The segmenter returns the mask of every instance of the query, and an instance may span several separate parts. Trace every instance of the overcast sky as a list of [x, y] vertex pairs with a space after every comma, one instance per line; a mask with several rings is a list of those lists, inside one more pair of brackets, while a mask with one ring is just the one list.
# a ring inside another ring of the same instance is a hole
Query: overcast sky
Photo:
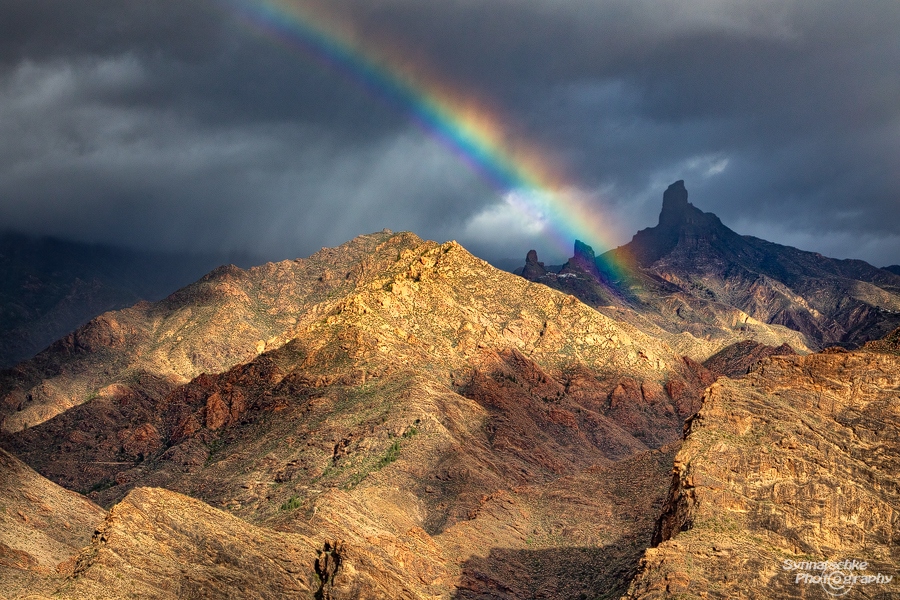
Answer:
[[[608, 225], [610, 240], [586, 240], [600, 251], [628, 241], [637, 229], [655, 225], [666, 185], [684, 178], [693, 204], [715, 214], [736, 231], [842, 258], [861, 258], [881, 266], [900, 261], [900, 1], [801, 0], [322, 0], [330, 23], [353, 33], [363, 48], [403, 56], [464, 99], [490, 108], [504, 128], [557, 164]], [[271, 259], [301, 256], [386, 227], [441, 241], [455, 239], [487, 259], [523, 257], [534, 246], [546, 261], [562, 260], [540, 225], [519, 212], [452, 151], [335, 70], [251, 27], [234, 9], [253, 5], [252, 0], [3, 0], [0, 9], [0, 228], [154, 249], [243, 252]]]

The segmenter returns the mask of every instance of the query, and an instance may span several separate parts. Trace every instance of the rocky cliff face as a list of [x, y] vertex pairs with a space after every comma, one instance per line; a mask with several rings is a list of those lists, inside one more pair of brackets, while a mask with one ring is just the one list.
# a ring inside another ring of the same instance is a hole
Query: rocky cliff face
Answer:
[[[594, 271], [575, 255], [566, 273], [534, 273], [530, 278], [573, 294], [602, 311], [606, 305], [630, 308], [654, 324], [673, 333], [684, 330], [698, 338], [721, 339], [723, 346], [747, 339], [775, 347], [785, 343], [802, 352], [802, 345], [815, 349], [837, 344], [853, 348], [881, 337], [900, 325], [900, 276], [857, 260], [837, 260], [735, 233], [712, 213], [705, 213], [688, 202], [688, 194], [683, 181], [677, 181], [665, 191], [658, 225], [638, 232], [629, 243], [597, 258]], [[793, 337], [784, 330], [799, 332], [801, 337]]]
[[[805, 356], [775, 356], [765, 359], [754, 372], [739, 380], [720, 379], [705, 395], [702, 409], [685, 426], [685, 442], [677, 456], [670, 496], [657, 527], [654, 548], [648, 550], [625, 598], [826, 598], [848, 592], [849, 584], [833, 579], [828, 590], [804, 577], [824, 574], [813, 567], [794, 568], [797, 563], [856, 559], [867, 563], [865, 570], [843, 568], [844, 574], [876, 577], [875, 581], [857, 584], [850, 597], [889, 598], [900, 594], [897, 517], [900, 504], [897, 469], [900, 458], [897, 391], [900, 386], [900, 364], [896, 355], [867, 350], [854, 352], [835, 351]], [[878, 573], [895, 577], [892, 581], [877, 580]]]

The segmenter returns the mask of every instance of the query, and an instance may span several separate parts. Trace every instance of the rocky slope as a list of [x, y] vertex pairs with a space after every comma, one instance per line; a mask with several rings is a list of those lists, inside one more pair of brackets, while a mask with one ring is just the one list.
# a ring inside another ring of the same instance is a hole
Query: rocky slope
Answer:
[[[117, 540], [136, 557], [142, 556], [128, 536], [160, 538], [158, 554], [192, 557], [216, 537], [216, 525], [184, 524], [186, 501], [172, 500], [165, 517], [148, 517], [171, 500], [142, 490], [160, 488], [197, 498], [244, 521], [227, 524], [222, 536], [239, 536], [240, 526], [260, 540], [276, 531], [294, 536], [316, 551], [341, 542], [343, 566], [333, 578], [331, 596], [353, 598], [352, 589], [381, 590], [370, 597], [540, 598], [563, 588], [568, 598], [607, 589], [606, 598], [620, 595], [648, 542], [668, 488], [671, 462], [684, 419], [698, 409], [700, 392], [715, 376], [665, 341], [596, 312], [573, 297], [492, 268], [454, 243], [423, 242], [413, 235], [382, 232], [295, 263], [218, 271], [163, 302], [105, 315], [20, 369], [19, 394], [60, 377], [100, 393], [48, 420], [4, 435], [1, 442], [45, 475], [110, 507]], [[101, 570], [86, 558], [64, 593], [90, 595]], [[98, 563], [127, 579], [139, 576], [118, 550]], [[186, 541], [153, 530], [153, 523], [171, 518]], [[190, 575], [209, 586], [222, 572]], [[151, 597], [176, 597], [177, 588], [159, 591], [155, 583]], [[268, 556], [254, 541], [248, 556]], [[308, 573], [308, 557], [295, 568]]]
[[[765, 359], [758, 368], [741, 380], [721, 379], [706, 392], [702, 409], [687, 424], [684, 444], [676, 457], [672, 489], [655, 536], [658, 546], [648, 550], [625, 598], [826, 598], [851, 593], [845, 597], [888, 598], [900, 593], [897, 516], [900, 512], [900, 487], [897, 475], [900, 464], [900, 395], [900, 361], [896, 354], [867, 349], [854, 352], [833, 351], [805, 356], [775, 356]], [[867, 562], [865, 569], [843, 567], [844, 575], [893, 576], [893, 580], [857, 581], [856, 585], [832, 578], [826, 586], [805, 578], [824, 575], [808, 564], [797, 570], [796, 563], [840, 562], [846, 558]]]
[[733, 344], [721, 350], [703, 362], [703, 366], [715, 374], [737, 379], [748, 373], [762, 360], [770, 356], [797, 354], [787, 343], [777, 347], [768, 346], [747, 340]]
[[[593, 273], [615, 303], [598, 312], [570, 295], [494, 269], [453, 242], [439, 244], [384, 230], [301, 260], [249, 269], [221, 268], [161, 302], [105, 314], [3, 377], [6, 418], [0, 444], [54, 482], [85, 494], [110, 512], [93, 507], [90, 543], [84, 532], [61, 552], [62, 572], [47, 573], [14, 564], [17, 581], [33, 581], [36, 591], [62, 598], [114, 598], [126, 593], [148, 598], [241, 597], [475, 599], [666, 597], [676, 593], [714, 594], [759, 588], [768, 559], [862, 550], [882, 569], [896, 564], [888, 523], [896, 513], [895, 491], [896, 337], [868, 345], [866, 351], [797, 356], [787, 347], [740, 340], [731, 326], [709, 337], [670, 331], [641, 314], [595, 261]], [[684, 422], [696, 412], [707, 387], [704, 409], [688, 423], [688, 439], [678, 455]], [[781, 339], [792, 334], [760, 322], [755, 331]], [[17, 596], [24, 587], [2, 581], [0, 595]], [[21, 481], [14, 490], [53, 483]], [[822, 501], [840, 487], [840, 500]], [[660, 547], [647, 550], [655, 534]]]
[[900, 328], [881, 339], [868, 342], [864, 347], [864, 349], [883, 353], [896, 354], [900, 353]]
[[[860, 260], [837, 260], [733, 232], [711, 213], [705, 213], [690, 204], [683, 180], [666, 189], [658, 225], [638, 232], [630, 243], [595, 258], [590, 248], [576, 241], [575, 256], [557, 273], [545, 270], [531, 253], [521, 274], [527, 278], [572, 293], [602, 311], [608, 305], [629, 307], [656, 325], [671, 332], [686, 331], [699, 338], [724, 339], [722, 346], [747, 339], [774, 347], [786, 343], [801, 352], [804, 345], [814, 349], [835, 345], [854, 347], [879, 338], [900, 325], [900, 276], [888, 270], [878, 269]], [[785, 330], [798, 331], [803, 337], [792, 336]]]
[[312, 542], [302, 537], [258, 528], [196, 500], [169, 491], [150, 488], [139, 488], [114, 507], [98, 529], [89, 546], [78, 555], [71, 577], [60, 586], [54, 597], [81, 599], [134, 597], [143, 598], [313, 598], [320, 586], [314, 570], [317, 554]]
[[92, 534], [105, 516], [104, 511], [78, 494], [61, 488], [42, 477], [7, 452], [0, 450], [0, 583], [0, 596], [15, 597], [33, 594], [50, 594], [74, 568], [76, 553], [90, 542]]
[[0, 232], [0, 368], [10, 367], [19, 361], [32, 357], [52, 343], [103, 312], [130, 306], [142, 299], [158, 300], [196, 279], [221, 262], [219, 258], [212, 256], [139, 252], [120, 248], [93, 245]]
[[651, 335], [666, 337], [684, 353], [699, 362], [730, 345], [745, 341], [772, 347], [786, 345], [800, 352], [808, 352], [807, 338], [803, 333], [778, 325], [761, 322], [738, 308], [706, 297], [698, 297], [659, 277], [637, 268], [606, 263], [604, 258], [595, 256], [592, 248], [576, 240], [574, 256], [558, 270], [544, 268], [533, 251], [528, 254], [525, 267], [516, 271], [523, 277], [575, 296], [602, 313], [618, 320], [628, 322]]
[[375, 272], [396, 259], [395, 249], [390, 257], [373, 249], [391, 234], [363, 236], [337, 249], [324, 249], [311, 257], [242, 270], [234, 266], [222, 267], [157, 303], [142, 302], [124, 310], [105, 313], [50, 346], [38, 356], [0, 373], [0, 431], [14, 431], [35, 425], [71, 407], [95, 397], [110, 397], [129, 392], [158, 396], [204, 372], [221, 372], [289, 339], [293, 330], [305, 319], [316, 319], [343, 295], [354, 288], [359, 277]]

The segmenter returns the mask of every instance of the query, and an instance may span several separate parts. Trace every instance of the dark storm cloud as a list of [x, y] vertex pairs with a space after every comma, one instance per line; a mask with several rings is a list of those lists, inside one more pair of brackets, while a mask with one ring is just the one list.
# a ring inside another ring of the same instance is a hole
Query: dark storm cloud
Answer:
[[[616, 243], [626, 242], [635, 229], [654, 224], [664, 187], [673, 180], [686, 178], [692, 201], [740, 231], [840, 256], [858, 256], [880, 264], [900, 262], [900, 227], [896, 212], [900, 147], [899, 4], [893, 1], [859, 3], [691, 0], [687, 1], [494, 0], [490, 1], [346, 0], [317, 6], [372, 44], [387, 47], [503, 115], [510, 129], [567, 165], [573, 184], [596, 194], [596, 205], [618, 229]], [[91, 240], [182, 248], [243, 250], [275, 257], [304, 253], [380, 227], [409, 228], [428, 238], [456, 238], [489, 257], [518, 256], [532, 244], [549, 252], [540, 235], [448, 151], [343, 78], [270, 41], [235, 18], [224, 2], [138, 1], [15, 1], [0, 10], [0, 225]]]
[[160, 52], [173, 59], [196, 60], [207, 58], [217, 50], [223, 35], [213, 4], [201, 2], [181, 2], [177, 0], [154, 0], [148, 3], [137, 0], [84, 0], [77, 2], [66, 0], [44, 0], [40, 2], [25, 0], [6, 0], [2, 6], [3, 19], [0, 23], [0, 60], [7, 67], [24, 59], [40, 60], [83, 54], [117, 54], [134, 51], [150, 54]]
[[[219, 250], [240, 249], [277, 257], [308, 252], [325, 243], [338, 243], [356, 234], [387, 226], [416, 229], [433, 222], [448, 222], [440, 207], [470, 195], [471, 177], [457, 177], [447, 186], [447, 173], [458, 169], [454, 158], [434, 144], [403, 132], [347, 147], [347, 140], [315, 124], [275, 122], [204, 123], [183, 114], [145, 106], [119, 105], [96, 99], [104, 85], [142, 85], [140, 62], [126, 57], [114, 60], [21, 67], [0, 86], [0, 136], [11, 141], [0, 150], [0, 159], [6, 166], [0, 187], [2, 219], [25, 229], [72, 236], [82, 239]], [[424, 195], [434, 200], [422, 205]]]

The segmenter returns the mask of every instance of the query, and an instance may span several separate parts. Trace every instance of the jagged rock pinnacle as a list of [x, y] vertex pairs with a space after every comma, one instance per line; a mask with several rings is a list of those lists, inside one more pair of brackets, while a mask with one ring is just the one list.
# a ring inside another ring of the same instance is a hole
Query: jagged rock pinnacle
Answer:
[[601, 277], [596, 264], [596, 257], [593, 248], [579, 240], [575, 240], [574, 245], [574, 255], [564, 266], [563, 270], [572, 269], [589, 273], [599, 280]]
[[670, 185], [664, 193], [664, 197], [663, 200], [664, 206], [668, 203], [687, 204], [688, 193], [685, 186], [684, 180], [678, 180]]
[[663, 203], [659, 223], [661, 225], [675, 223], [682, 220], [686, 212], [691, 206], [688, 200], [688, 194], [683, 180], [678, 180], [668, 187], [663, 196]]
[[579, 240], [575, 240], [574, 245], [574, 256], [576, 259], [580, 259], [591, 265], [595, 263], [595, 254], [593, 248]]
[[697, 248], [701, 242], [708, 244], [718, 239], [739, 237], [723, 225], [716, 215], [709, 213], [705, 213], [688, 202], [688, 194], [683, 180], [677, 180], [664, 191], [662, 208], [657, 226], [639, 231], [628, 245], [624, 246], [624, 253], [642, 265], [648, 266], [680, 245], [689, 248]]
[[543, 262], [539, 262], [538, 259], [537, 252], [532, 249], [527, 254], [526, 259], [526, 263], [523, 269], [522, 276], [528, 279], [534, 280], [546, 274], [547, 272]]

